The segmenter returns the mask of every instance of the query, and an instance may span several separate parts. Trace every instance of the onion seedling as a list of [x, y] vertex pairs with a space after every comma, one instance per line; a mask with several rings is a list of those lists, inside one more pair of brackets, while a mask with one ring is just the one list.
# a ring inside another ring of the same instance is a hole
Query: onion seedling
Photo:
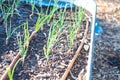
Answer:
[[6, 20], [6, 33], [7, 37], [6, 38], [6, 45], [8, 45], [9, 41], [9, 40], [13, 34], [20, 26], [17, 27], [12, 30], [11, 25], [11, 19], [10, 21], [10, 25], [9, 28]]
[[31, 20], [34, 13], [34, 10], [37, 10], [38, 13], [39, 11], [38, 10], [35, 6], [35, 1], [34, 0], [30, 0], [30, 2], [32, 13], [30, 14], [30, 18]]
[[[84, 9], [79, 8], [78, 10], [77, 19], [76, 17], [75, 22], [72, 23], [72, 21], [69, 29], [70, 31], [70, 44], [69, 44], [71, 49], [71, 47], [72, 47], [76, 33], [77, 33], [79, 28], [80, 28], [80, 25], [82, 21], [84, 14]], [[77, 13], [77, 9], [76, 8], [75, 13]], [[74, 17], [74, 15], [70, 15], [72, 16], [73, 19]]]
[[78, 21], [80, 24], [83, 19], [85, 10], [83, 8], [79, 8], [78, 13], [78, 17], [77, 15], [78, 19]]
[[1, 0], [0, 3], [0, 7], [2, 12], [3, 18], [6, 22], [9, 16], [14, 14], [14, 10], [16, 10], [18, 13], [17, 9], [19, 5], [20, 1], [21, 0], [13, 0], [13, 3], [11, 5], [10, 0], [8, 0], [8, 4], [3, 4], [4, 0], [3, 3]]
[[7, 11], [6, 13], [6, 9], [5, 9], [2, 10], [3, 18], [5, 22], [9, 19], [8, 18], [12, 13], [13, 12], [11, 7], [9, 7], [8, 9], [7, 7]]
[[69, 43], [71, 49], [72, 46], [74, 41], [75, 33], [73, 26], [74, 25], [70, 25], [69, 32], [70, 30], [70, 45]]
[[49, 57], [49, 56], [51, 52], [51, 50], [54, 45], [57, 41], [58, 40], [58, 36], [57, 32], [58, 32], [56, 28], [58, 28], [55, 26], [59, 23], [57, 22], [59, 21], [53, 20], [52, 27], [51, 25], [50, 29], [47, 41], [46, 48], [45, 45], [43, 49], [44, 51], [45, 57], [48, 61]]
[[[7, 24], [8, 20], [8, 17], [12, 14], [14, 13], [14, 8], [17, 8], [19, 3], [19, 1], [16, 2], [16, 0], [14, 0], [12, 5], [10, 6], [4, 6], [4, 7], [3, 9], [1, 5], [3, 17], [4, 21], [6, 24], [5, 23], [6, 29], [6, 36], [7, 34], [6, 41], [6, 46], [9, 42], [9, 40], [12, 35], [18, 28], [19, 27], [17, 27], [12, 30], [11, 27], [11, 19], [10, 22], [10, 27], [8, 27], [8, 22]], [[10, 5], [10, 1], [8, 1], [8, 5]], [[1, 4], [3, 3], [1, 2], [0, 0]]]
[[[50, 13], [44, 16], [39, 16], [35, 26], [35, 31], [37, 32], [45, 23], [47, 20], [49, 22], [51, 19], [53, 15], [57, 9], [56, 5], [55, 7], [54, 5]], [[56, 1], [55, 0], [55, 2], [56, 2]], [[49, 8], [49, 7], [48, 6], [48, 8]]]
[[24, 25], [24, 47], [27, 47], [28, 49], [30, 40], [30, 35], [28, 29], [28, 23], [27, 21]]
[[36, 33], [40, 30], [41, 26], [42, 28], [43, 26], [46, 22], [50, 22], [51, 19], [53, 15], [57, 9], [56, 5], [55, 7], [54, 5], [50, 13], [44, 16], [43, 15], [39, 15], [35, 25], [35, 31], [33, 31], [30, 37], [31, 40], [35, 35], [36, 37]]
[[30, 39], [30, 35], [28, 29], [28, 22], [25, 23], [24, 24], [24, 41], [22, 42], [21, 36], [17, 37], [18, 44], [19, 48], [19, 53], [20, 51], [21, 56], [23, 56], [23, 63], [26, 56], [28, 49]]
[[78, 12], [77, 17], [75, 21], [76, 25], [76, 29], [75, 31], [77, 34], [79, 27], [80, 29], [80, 25], [82, 21], [84, 16], [84, 11], [86, 11], [82, 8], [78, 8]]
[[19, 11], [17, 9], [19, 6], [20, 0], [14, 0], [14, 4], [13, 2], [14, 7], [13, 5], [15, 11], [17, 12], [16, 15], [17, 13], [20, 17]]
[[[47, 15], [50, 8], [50, 6], [47, 6], [46, 15]], [[49, 0], [49, 2], [48, 5], [50, 5], [51, 2], [51, 0]], [[56, 1], [58, 1], [56, 0]], [[55, 0], [54, 1], [55, 1]]]
[[[69, 30], [70, 34], [69, 32], [69, 37], [70, 41], [69, 44], [70, 50], [72, 48], [74, 40], [75, 35], [75, 31], [76, 25], [75, 27], [75, 22], [70, 21], [70, 25]], [[74, 14], [71, 13], [71, 16], [69, 17], [74, 18]], [[71, 9], [72, 11], [72, 8]]]
[[32, 8], [32, 14], [30, 14], [30, 18], [32, 19], [33, 11], [34, 13], [35, 4], [32, 3], [33, 0], [30, 0], [30, 1]]
[[8, 76], [9, 80], [13, 80], [14, 72], [16, 67], [19, 62], [20, 62], [21, 58], [15, 63], [15, 64], [13, 68], [14, 69], [10, 69], [10, 67], [7, 68], [8, 74]]
[[61, 32], [63, 28], [63, 26], [65, 15], [66, 9], [66, 7], [62, 13], [62, 11], [61, 9], [59, 15], [60, 13], [59, 17], [60, 16], [59, 20], [57, 20], [53, 19], [52, 23], [52, 27], [51, 25], [48, 37], [46, 47], [45, 45], [43, 49], [44, 51], [45, 57], [48, 61], [49, 57], [49, 56], [51, 52], [52, 48], [58, 40], [60, 36]]
[[58, 27], [60, 31], [62, 27], [63, 29], [63, 25], [65, 18], [66, 7], [65, 7], [63, 12], [61, 8], [60, 12], [57, 13], [60, 14], [59, 17], [60, 15], [59, 20]]

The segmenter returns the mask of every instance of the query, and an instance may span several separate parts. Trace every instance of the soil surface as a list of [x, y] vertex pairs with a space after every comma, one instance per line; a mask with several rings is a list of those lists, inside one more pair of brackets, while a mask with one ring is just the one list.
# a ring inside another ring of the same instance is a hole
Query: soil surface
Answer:
[[120, 44], [119, 46], [120, 42], [120, 4], [119, 6], [120, 2], [119, 0], [97, 0], [97, 6], [98, 4], [97, 11], [97, 18], [99, 18], [100, 22], [100, 24], [102, 27], [104, 31], [103, 35], [101, 36], [100, 36], [99, 40], [95, 41], [95, 46], [94, 59], [93, 76], [93, 80], [120, 80]]
[[[27, 56], [25, 59], [24, 66], [21, 61], [17, 66], [15, 70], [14, 76], [13, 80], [57, 80], [61, 78], [67, 67], [70, 61], [73, 57], [75, 53], [81, 42], [81, 40], [83, 37], [85, 29], [86, 21], [83, 22], [79, 29], [78, 33], [76, 34], [76, 38], [74, 41], [74, 43], [72, 48], [69, 52], [69, 34], [70, 34], [68, 30], [69, 30], [69, 21], [66, 20], [64, 23], [65, 28], [64, 29], [61, 36], [60, 37], [59, 41], [52, 47], [52, 51], [50, 55], [49, 60], [47, 61], [44, 54], [43, 47], [45, 46], [47, 39], [50, 27], [51, 27], [51, 23], [44, 24], [41, 30], [37, 32], [37, 37], [33, 39], [30, 43], [29, 49], [27, 55]], [[6, 36], [5, 29], [5, 24], [7, 23], [2, 23], [2, 21], [1, 20], [0, 29], [0, 76], [3, 75], [3, 74], [8, 66], [14, 58], [15, 56], [18, 52], [17, 36], [22, 35], [22, 36], [24, 35], [23, 28], [21, 27], [13, 34], [9, 41], [9, 43], [7, 46], [5, 43]], [[11, 19], [12, 29], [19, 25], [24, 23], [24, 22], [28, 21], [29, 25], [29, 31], [30, 33], [35, 30], [33, 29], [35, 28], [34, 26], [38, 17], [37, 12], [34, 12], [33, 16], [30, 18], [31, 11], [31, 7], [30, 6], [25, 4], [21, 4], [19, 8], [18, 6], [18, 12], [16, 11], [14, 15], [10, 17], [8, 21], [10, 21]], [[90, 36], [90, 32], [89, 30], [88, 34], [85, 45], [84, 45], [82, 50], [79, 56], [75, 62], [73, 68], [72, 68], [70, 73], [67, 78], [67, 80], [72, 80], [76, 78], [77, 78], [79, 73], [84, 70], [84, 73], [86, 67], [88, 58], [87, 58], [89, 51]], [[68, 14], [67, 18], [70, 19], [69, 16], [71, 14]], [[8, 25], [10, 25], [10, 22], [8, 22]]]
[[[99, 35], [99, 39], [95, 41], [94, 58], [93, 69], [93, 73], [92, 80], [120, 80], [120, 44], [120, 36], [119, 38], [120, 32], [120, 1], [118, 0], [96, 0], [98, 6], [97, 9], [97, 17], [99, 20], [104, 32], [100, 37]], [[49, 29], [50, 26], [46, 24], [45, 26], [44, 24], [44, 29], [38, 32], [38, 34], [37, 38], [33, 39], [30, 44], [30, 49], [29, 47], [28, 55], [25, 60], [25, 64], [23, 66], [21, 61], [20, 63], [19, 63], [15, 71], [14, 78], [14, 80], [41, 80], [39, 79], [47, 80], [52, 79], [50, 80], [55, 80], [55, 78], [59, 78], [65, 70], [68, 64], [70, 59], [73, 57], [74, 53], [73, 51], [71, 54], [63, 54], [68, 50], [67, 48], [61, 52], [61, 50], [62, 48], [63, 49], [64, 44], [60, 45], [61, 41], [58, 42], [61, 49], [60, 49], [58, 47], [54, 47], [54, 50], [50, 57], [49, 62], [50, 66], [46, 66], [46, 60], [44, 56], [43, 50], [43, 46], [44, 46], [46, 42]], [[0, 76], [4, 74], [3, 73], [8, 65], [9, 65], [17, 53], [18, 51], [18, 49], [16, 37], [19, 31], [22, 35], [22, 28], [16, 32], [11, 38], [8, 46], [5, 45], [5, 37], [6, 39], [5, 27], [2, 20], [0, 18]], [[10, 18], [12, 21], [12, 28], [13, 28], [28, 20], [30, 24], [29, 25], [30, 31], [31, 33], [34, 29], [34, 27], [33, 27], [37, 19], [37, 15], [32, 16], [32, 19], [29, 18], [30, 13], [31, 15], [31, 10], [30, 6], [26, 5], [21, 5], [21, 7], [19, 9], [19, 13], [20, 13], [22, 17], [16, 14], [12, 17]], [[80, 56], [79, 57], [75, 63], [76, 64], [81, 61], [80, 65], [76, 65], [72, 68], [71, 72], [68, 77], [68, 80], [75, 80], [72, 78], [76, 78], [77, 77], [79, 72], [81, 72], [77, 70], [80, 69], [81, 71], [81, 64], [86, 65], [86, 61], [85, 63], [81, 58], [86, 58], [83, 60], [87, 60], [87, 58], [82, 56], [86, 56], [88, 52], [83, 49], [81, 54], [84, 54]], [[66, 40], [64, 40], [63, 38], [63, 43], [67, 43]], [[61, 36], [64, 37], [66, 36]]]

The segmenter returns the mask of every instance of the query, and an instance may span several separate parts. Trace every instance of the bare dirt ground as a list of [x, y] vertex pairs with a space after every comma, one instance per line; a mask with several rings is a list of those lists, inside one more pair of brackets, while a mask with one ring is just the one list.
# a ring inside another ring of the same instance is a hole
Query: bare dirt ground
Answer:
[[96, 0], [98, 6], [97, 7], [97, 17], [100, 21], [100, 25], [101, 25], [104, 31], [103, 35], [101, 36], [100, 36], [99, 40], [95, 41], [95, 46], [94, 59], [93, 76], [93, 80], [120, 80], [120, 20], [119, 22], [120, 18], [120, 0]]

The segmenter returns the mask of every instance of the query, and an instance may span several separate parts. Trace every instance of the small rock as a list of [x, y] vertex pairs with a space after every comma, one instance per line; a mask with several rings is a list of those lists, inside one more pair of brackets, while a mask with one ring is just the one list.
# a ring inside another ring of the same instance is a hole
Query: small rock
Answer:
[[11, 49], [9, 52], [10, 54], [14, 52], [12, 51]]
[[84, 45], [85, 52], [86, 51], [90, 50], [89, 49], [89, 45]]

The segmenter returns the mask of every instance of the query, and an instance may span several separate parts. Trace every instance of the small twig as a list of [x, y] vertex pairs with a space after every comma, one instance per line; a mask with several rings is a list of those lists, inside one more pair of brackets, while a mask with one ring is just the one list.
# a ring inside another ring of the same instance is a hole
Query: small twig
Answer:
[[82, 48], [85, 42], [84, 42], [87, 36], [89, 24], [87, 19], [86, 25], [86, 29], [85, 30], [83, 40], [82, 38], [81, 43], [76, 52], [73, 58], [70, 62], [68, 66], [61, 79], [59, 80], [66, 80], [67, 77], [75, 61], [79, 55], [81, 50], [82, 50]]
[[[9, 66], [10, 70], [12, 70], [14, 66], [15, 63], [16, 65], [16, 63], [20, 57], [21, 56], [19, 52], [18, 53], [15, 58], [14, 58]], [[8, 70], [6, 70], [4, 74], [2, 76], [0, 80], [6, 80], [8, 75]]]

